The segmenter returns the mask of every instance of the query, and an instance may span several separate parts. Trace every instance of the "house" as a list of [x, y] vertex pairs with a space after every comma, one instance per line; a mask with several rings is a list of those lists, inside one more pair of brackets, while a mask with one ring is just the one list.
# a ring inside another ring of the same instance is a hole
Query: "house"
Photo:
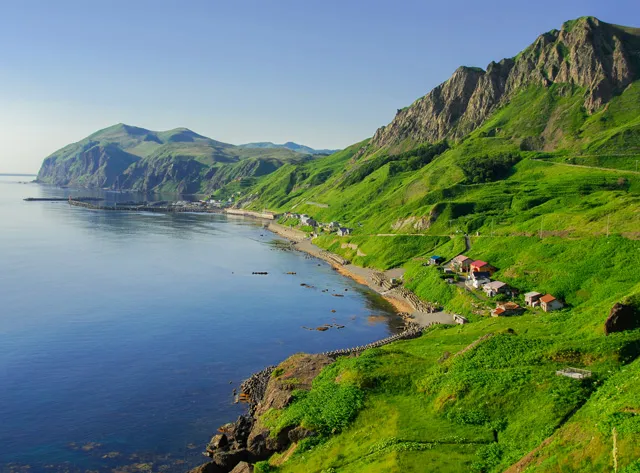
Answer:
[[429, 262], [430, 265], [438, 265], [444, 262], [446, 260], [442, 257], [437, 255], [434, 255], [430, 257]]
[[496, 309], [491, 311], [491, 316], [494, 317], [506, 316], [517, 315], [522, 314], [523, 310], [517, 303], [513, 302], [506, 302], [497, 305]]
[[463, 255], [458, 255], [452, 260], [451, 264], [454, 269], [458, 271], [464, 272], [468, 272], [470, 268], [470, 264], [474, 261], [469, 258]]
[[483, 285], [483, 289], [487, 296], [491, 297], [508, 292], [509, 286], [505, 283], [498, 281], [493, 281]]
[[490, 283], [490, 273], [486, 272], [470, 272], [465, 283], [466, 285], [475, 289], [479, 289], [485, 284]]
[[312, 218], [308, 218], [305, 224], [305, 225], [309, 226], [314, 227], [314, 228], [318, 226], [318, 222]]
[[525, 296], [525, 301], [526, 305], [533, 307], [540, 305], [540, 301], [539, 300], [542, 295], [543, 294], [533, 291], [531, 292], [525, 293], [524, 298]]
[[488, 272], [492, 275], [495, 270], [492, 266], [485, 262], [480, 260], [477, 260], [470, 263], [470, 271], [475, 272]]
[[350, 234], [351, 233], [351, 229], [343, 227], [340, 227], [337, 232], [338, 236], [346, 236]]
[[333, 221], [328, 224], [328, 228], [331, 230], [336, 230], [340, 228], [340, 226], [339, 222]]
[[540, 305], [545, 312], [549, 312], [563, 308], [563, 304], [550, 294], [547, 294], [539, 298]]
[[457, 314], [453, 314], [453, 318], [456, 323], [461, 325], [469, 323], [468, 319], [461, 315]]
[[300, 216], [300, 220], [301, 224], [306, 225], [308, 225], [308, 221], [312, 218], [311, 217], [305, 214], [301, 214]]

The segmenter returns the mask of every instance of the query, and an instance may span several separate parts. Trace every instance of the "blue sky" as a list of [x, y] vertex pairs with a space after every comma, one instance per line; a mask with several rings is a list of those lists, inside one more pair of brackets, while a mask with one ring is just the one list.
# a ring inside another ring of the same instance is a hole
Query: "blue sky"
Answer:
[[73, 1], [0, 0], [0, 172], [36, 172], [44, 156], [101, 128], [120, 122], [157, 130], [185, 126], [209, 137], [236, 144], [252, 141], [294, 141], [318, 148], [344, 147], [372, 135], [376, 128], [389, 122], [397, 111], [445, 80], [460, 64], [484, 67], [492, 60], [514, 56], [543, 32], [559, 27], [566, 20], [590, 14], [609, 22], [640, 27], [640, 2], [628, 0], [447, 1], [258, 0], [254, 1], [147, 0]]

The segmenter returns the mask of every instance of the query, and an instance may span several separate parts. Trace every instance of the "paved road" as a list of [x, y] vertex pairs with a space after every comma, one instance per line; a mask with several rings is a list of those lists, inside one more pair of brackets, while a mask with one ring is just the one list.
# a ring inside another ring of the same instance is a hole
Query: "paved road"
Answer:
[[574, 167], [589, 169], [594, 169], [606, 171], [621, 172], [636, 174], [640, 174], [640, 171], [635, 171], [622, 169], [610, 168], [592, 166], [573, 164], [560, 162], [550, 161], [540, 159], [534, 161], [544, 162], [556, 165], [560, 165]]

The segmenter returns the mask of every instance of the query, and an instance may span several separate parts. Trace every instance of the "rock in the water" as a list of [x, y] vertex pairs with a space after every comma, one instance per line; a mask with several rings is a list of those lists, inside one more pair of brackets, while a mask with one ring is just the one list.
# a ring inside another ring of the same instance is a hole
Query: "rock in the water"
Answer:
[[633, 306], [620, 303], [616, 303], [611, 309], [610, 314], [605, 323], [604, 329], [606, 335], [616, 332], [620, 332], [634, 329], [640, 327], [640, 312]]

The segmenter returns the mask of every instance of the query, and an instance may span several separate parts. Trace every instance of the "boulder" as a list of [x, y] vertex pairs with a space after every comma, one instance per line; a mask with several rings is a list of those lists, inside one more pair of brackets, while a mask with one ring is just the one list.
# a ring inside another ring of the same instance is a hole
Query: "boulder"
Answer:
[[188, 473], [227, 473], [229, 470], [221, 467], [213, 462], [208, 463], [204, 464], [190, 470]]
[[232, 470], [239, 462], [243, 461], [247, 461], [251, 457], [250, 452], [245, 449], [239, 449], [241, 450], [227, 451], [216, 451], [213, 455], [212, 459], [215, 464], [222, 468], [224, 472], [228, 472]]
[[230, 472], [232, 473], [253, 473], [254, 469], [252, 465], [246, 462], [242, 461], [242, 462], [238, 463], [235, 468]]
[[274, 373], [280, 373], [274, 377], [273, 373], [269, 381], [263, 399], [258, 405], [255, 412], [256, 418], [271, 409], [281, 409], [289, 405], [292, 399], [292, 394], [294, 390], [310, 390], [312, 381], [320, 372], [324, 367], [335, 361], [325, 355], [296, 354], [290, 357], [279, 365]]
[[632, 305], [628, 305], [620, 303], [616, 303], [612, 308], [604, 326], [605, 335], [616, 332], [620, 332], [634, 329], [640, 327], [640, 312]]
[[225, 448], [229, 443], [227, 436], [223, 433], [224, 434], [218, 434], [213, 436], [207, 446], [207, 450], [210, 451], [218, 449]]
[[305, 438], [311, 437], [316, 435], [315, 432], [304, 428], [300, 426], [298, 426], [288, 431], [287, 437], [291, 443], [296, 443]]

